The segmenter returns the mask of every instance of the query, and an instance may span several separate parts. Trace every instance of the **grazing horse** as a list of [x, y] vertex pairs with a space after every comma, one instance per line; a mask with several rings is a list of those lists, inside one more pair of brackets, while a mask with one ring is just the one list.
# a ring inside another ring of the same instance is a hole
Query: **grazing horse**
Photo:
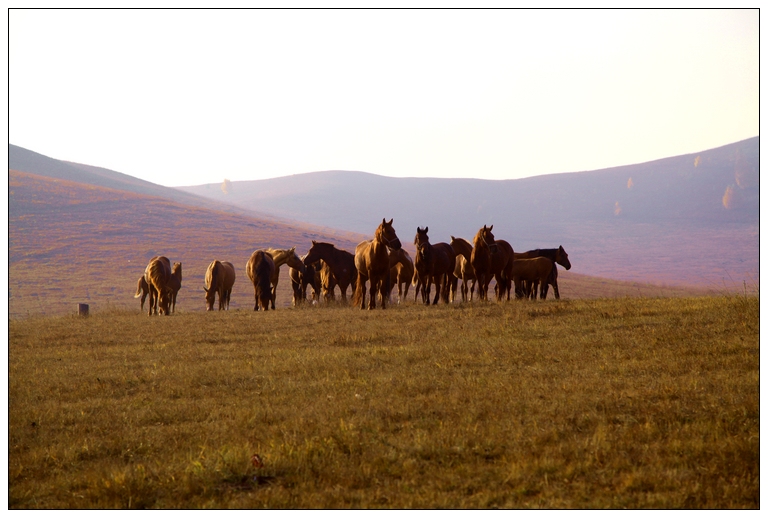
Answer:
[[461, 294], [463, 302], [467, 301], [467, 295], [469, 295], [469, 300], [471, 303], [475, 287], [476, 279], [474, 270], [470, 262], [473, 246], [465, 239], [452, 236], [450, 244], [456, 254], [456, 262], [454, 270], [454, 278], [451, 287], [451, 300], [454, 300], [458, 282], [458, 278], [462, 280]]
[[488, 300], [488, 288], [492, 275], [492, 268], [491, 257], [498, 252], [498, 246], [492, 233], [493, 225], [488, 228], [485, 224], [477, 233], [473, 241], [473, 247], [471, 255], [470, 263], [474, 270], [477, 279], [478, 293], [480, 300]]
[[333, 299], [333, 290], [335, 285], [339, 286], [342, 299], [346, 303], [346, 288], [351, 285], [354, 291], [357, 277], [357, 270], [355, 264], [355, 258], [353, 254], [344, 250], [337, 249], [333, 244], [313, 241], [311, 247], [304, 259], [304, 264], [309, 265], [322, 259], [321, 275], [322, 287], [326, 301]]
[[297, 269], [304, 274], [305, 270], [305, 265], [295, 252], [295, 247], [288, 249], [279, 249], [269, 248], [265, 251], [272, 256], [275, 267], [271, 280], [272, 288], [272, 300], [271, 305], [273, 310], [275, 310], [275, 303], [277, 292], [277, 288], [279, 280], [279, 274], [280, 266], [287, 263], [289, 267]]
[[441, 296], [445, 303], [449, 303], [449, 291], [453, 281], [456, 256], [453, 248], [448, 243], [438, 243], [433, 245], [429, 242], [428, 227], [424, 229], [417, 227], [417, 232], [414, 240], [417, 250], [415, 268], [419, 276], [422, 293], [422, 298], [426, 304], [429, 304], [430, 288], [430, 282], [435, 284], [436, 292], [433, 304], [437, 304]]
[[254, 311], [258, 311], [260, 306], [265, 311], [267, 311], [272, 300], [271, 280], [275, 270], [275, 264], [271, 255], [263, 250], [257, 250], [253, 252], [246, 265], [246, 272], [248, 277], [254, 285], [255, 295], [255, 302]]
[[375, 308], [375, 300], [378, 293], [382, 295], [381, 303], [384, 310], [386, 306], [386, 299], [389, 294], [390, 276], [390, 268], [388, 248], [396, 251], [401, 248], [401, 244], [392, 225], [393, 219], [388, 222], [384, 218], [382, 222], [377, 228], [373, 240], [363, 241], [357, 245], [354, 258], [357, 271], [357, 285], [355, 291], [355, 304], [360, 304], [361, 309], [365, 309], [365, 297], [366, 291], [365, 282], [370, 280], [370, 293], [368, 309], [371, 310]]
[[169, 281], [168, 286], [171, 291], [170, 306], [171, 304], [171, 312], [175, 314], [175, 307], [178, 293], [181, 288], [182, 276], [182, 264], [177, 262], [178, 263], [174, 263], [171, 272], [171, 277]]
[[206, 271], [204, 288], [205, 292], [206, 306], [206, 311], [212, 311], [215, 301], [217, 293], [219, 297], [219, 311], [229, 309], [230, 297], [236, 275], [234, 266], [229, 262], [224, 262], [217, 260], [213, 260], [209, 265]]
[[141, 297], [141, 311], [143, 311], [143, 307], [147, 296], [149, 293], [149, 287], [145, 278], [143, 274], [138, 280], [136, 293], [133, 298], [137, 298]]
[[[307, 291], [307, 286], [311, 285], [313, 289], [313, 300], [319, 301], [320, 285], [321, 280], [320, 273], [320, 261], [306, 265], [304, 274], [298, 269], [290, 267], [289, 274], [291, 280], [293, 292], [293, 305], [296, 306], [306, 301]], [[307, 257], [305, 255], [301, 257], [302, 261]]]
[[[515, 286], [515, 294], [517, 298], [523, 298], [526, 294], [526, 290], [525, 283], [536, 281], [540, 284], [540, 299], [546, 299], [548, 289], [548, 285], [552, 272], [555, 267], [553, 261], [545, 257], [536, 257], [528, 259], [515, 259], [512, 271], [512, 276]], [[536, 292], [535, 289], [531, 292], [531, 299], [536, 300]]]
[[149, 290], [149, 317], [153, 312], [158, 315], [158, 305], [159, 307], [159, 314], [169, 315], [169, 306], [172, 295], [172, 290], [169, 285], [171, 277], [171, 265], [169, 259], [164, 256], [155, 256], [149, 262], [145, 270], [144, 278]]
[[390, 260], [390, 301], [391, 303], [392, 284], [397, 285], [398, 289], [398, 303], [402, 303], [405, 299], [414, 274], [414, 264], [408, 253], [402, 247], [399, 250], [390, 252], [389, 256]]

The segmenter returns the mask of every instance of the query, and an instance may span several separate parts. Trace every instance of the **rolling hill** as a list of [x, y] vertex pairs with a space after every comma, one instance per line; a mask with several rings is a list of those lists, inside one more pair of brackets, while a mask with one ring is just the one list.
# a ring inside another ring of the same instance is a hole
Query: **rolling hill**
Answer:
[[465, 179], [391, 178], [353, 171], [326, 171], [258, 181], [231, 182], [225, 194], [219, 183], [178, 188], [185, 191], [239, 207], [257, 207], [260, 211], [282, 217], [369, 234], [383, 214], [394, 219], [397, 232], [409, 242], [417, 227], [429, 226], [432, 242], [449, 241], [451, 235], [471, 238], [483, 224], [494, 225], [495, 236], [508, 240], [517, 251], [564, 245], [578, 273], [632, 281], [717, 286], [757, 282], [759, 249], [759, 137], [698, 153], [598, 171], [547, 175], [515, 180], [496, 181]]

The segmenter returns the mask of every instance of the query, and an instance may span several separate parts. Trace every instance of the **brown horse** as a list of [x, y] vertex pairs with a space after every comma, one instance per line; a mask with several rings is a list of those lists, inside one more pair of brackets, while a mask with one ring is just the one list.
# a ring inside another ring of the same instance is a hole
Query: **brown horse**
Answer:
[[145, 279], [143, 274], [138, 280], [136, 293], [133, 298], [137, 298], [141, 297], [141, 311], [143, 311], [143, 307], [147, 296], [149, 293], [149, 287]]
[[357, 284], [355, 292], [355, 304], [360, 304], [361, 309], [365, 309], [366, 281], [370, 281], [370, 293], [368, 309], [371, 310], [375, 308], [375, 300], [378, 293], [382, 295], [381, 303], [384, 310], [386, 306], [386, 299], [389, 293], [390, 277], [390, 269], [388, 248], [396, 251], [401, 248], [401, 244], [392, 225], [393, 219], [388, 222], [384, 218], [382, 222], [377, 228], [372, 240], [362, 242], [356, 247], [355, 258], [355, 265], [357, 269]]
[[484, 225], [474, 237], [470, 263], [474, 270], [477, 279], [478, 293], [480, 300], [488, 300], [488, 288], [493, 275], [491, 257], [498, 252], [498, 246], [492, 233], [493, 225], [489, 227]]
[[207, 311], [212, 311], [215, 301], [217, 293], [219, 297], [219, 311], [229, 309], [230, 297], [236, 275], [234, 266], [229, 262], [224, 262], [217, 260], [213, 260], [209, 265], [206, 271], [204, 288], [205, 292], [206, 306]]
[[429, 242], [428, 227], [424, 229], [417, 227], [417, 232], [414, 240], [417, 250], [415, 265], [415, 269], [419, 276], [422, 293], [422, 298], [426, 304], [429, 304], [431, 282], [435, 284], [435, 297], [432, 304], [437, 304], [441, 297], [445, 303], [449, 303], [449, 291], [453, 281], [456, 256], [453, 248], [448, 243], [438, 243], [433, 245]]
[[275, 266], [275, 268], [271, 278], [272, 290], [272, 298], [271, 305], [273, 310], [275, 310], [275, 303], [277, 292], [277, 288], [279, 280], [279, 274], [280, 266], [287, 263], [289, 267], [297, 269], [303, 273], [305, 270], [305, 265], [295, 252], [295, 247], [288, 249], [279, 249], [269, 248], [265, 251], [272, 256]]
[[390, 295], [389, 299], [391, 303], [391, 294], [395, 284], [398, 288], [398, 303], [402, 303], [405, 299], [414, 274], [414, 264], [408, 253], [402, 247], [399, 250], [390, 252], [389, 256], [390, 260]]
[[267, 311], [272, 300], [271, 279], [275, 269], [275, 265], [271, 255], [263, 250], [257, 250], [253, 252], [246, 265], [246, 272], [248, 277], [254, 285], [255, 295], [255, 302], [254, 311], [258, 311], [260, 306], [265, 311]]
[[[304, 274], [298, 269], [290, 267], [289, 276], [291, 280], [293, 292], [293, 305], [296, 306], [306, 301], [307, 291], [307, 285], [312, 286], [313, 290], [313, 297], [314, 301], [319, 301], [320, 287], [321, 278], [319, 269], [320, 267], [320, 261], [306, 265]], [[302, 261], [306, 258], [306, 255], [301, 257]]]
[[474, 270], [470, 262], [473, 246], [465, 239], [452, 236], [450, 244], [456, 254], [456, 261], [454, 271], [454, 278], [451, 287], [451, 300], [455, 300], [455, 293], [458, 286], [458, 279], [462, 280], [461, 294], [463, 302], [467, 301], [467, 297], [471, 303], [475, 287], [476, 279]]
[[172, 313], [175, 313], [175, 307], [178, 293], [181, 288], [182, 276], [182, 264], [177, 262], [178, 263], [174, 263], [171, 272], [171, 277], [169, 281], [168, 286], [171, 292], [170, 304]]
[[[521, 298], [525, 296], [526, 292], [525, 283], [537, 281], [541, 285], [540, 293], [541, 299], [546, 299], [548, 288], [548, 282], [555, 266], [553, 261], [545, 257], [536, 257], [528, 259], [515, 259], [512, 271], [512, 277], [514, 281], [516, 297]], [[534, 288], [531, 294], [532, 299], [536, 300], [536, 293]]]
[[164, 256], [155, 256], [149, 262], [145, 270], [144, 278], [149, 289], [149, 310], [148, 315], [157, 314], [159, 305], [159, 314], [170, 315], [169, 307], [172, 296], [172, 290], [169, 284], [171, 277], [171, 265], [169, 259]]
[[342, 300], [346, 303], [346, 288], [351, 285], [354, 291], [357, 277], [357, 270], [355, 264], [355, 256], [351, 253], [341, 249], [337, 249], [334, 245], [329, 243], [317, 242], [313, 240], [312, 246], [303, 261], [306, 266], [320, 260], [324, 263], [321, 268], [322, 287], [326, 301], [333, 299], [333, 290], [336, 284], [340, 289]]
[[[567, 270], [571, 269], [571, 264], [569, 260], [568, 255], [562, 246], [556, 249], [540, 249], [530, 250], [526, 252], [514, 254], [515, 259], [525, 259], [539, 257], [545, 257], [562, 266]], [[555, 267], [554, 279], [547, 281], [554, 287], [556, 299], [559, 299], [559, 290], [557, 286], [557, 276]], [[538, 286], [538, 281], [533, 281], [533, 287], [528, 282], [525, 287], [525, 295], [529, 297], [531, 289], [536, 290]]]

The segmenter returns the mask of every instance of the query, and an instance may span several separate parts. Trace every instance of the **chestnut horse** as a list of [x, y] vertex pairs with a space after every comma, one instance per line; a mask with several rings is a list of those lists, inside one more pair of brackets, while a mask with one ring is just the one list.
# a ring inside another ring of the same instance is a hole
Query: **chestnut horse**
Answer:
[[171, 312], [175, 314], [175, 307], [178, 293], [181, 288], [182, 276], [182, 264], [177, 262], [178, 263], [174, 263], [171, 272], [171, 277], [168, 283], [168, 286], [171, 292], [170, 295], [170, 299], [169, 303], [171, 307]]
[[263, 250], [257, 250], [253, 252], [246, 265], [246, 272], [248, 277], [254, 285], [255, 295], [255, 302], [254, 311], [258, 311], [260, 306], [265, 311], [267, 311], [272, 300], [271, 279], [275, 269], [275, 265], [271, 255]]
[[349, 252], [341, 249], [337, 249], [334, 245], [329, 243], [317, 242], [313, 240], [312, 246], [303, 261], [306, 266], [320, 260], [324, 263], [321, 268], [322, 287], [326, 301], [333, 299], [333, 287], [338, 284], [343, 301], [346, 302], [346, 289], [351, 284], [354, 291], [357, 277], [357, 270], [355, 264], [355, 256]]
[[206, 271], [204, 287], [207, 311], [212, 311], [217, 293], [219, 297], [219, 311], [229, 308], [231, 291], [236, 277], [234, 266], [229, 262], [224, 262], [217, 260], [213, 260], [209, 265]]
[[271, 255], [274, 262], [275, 268], [271, 278], [272, 292], [271, 306], [274, 311], [277, 292], [277, 288], [279, 280], [279, 276], [280, 266], [287, 263], [289, 267], [297, 269], [304, 274], [305, 269], [305, 265], [295, 252], [295, 247], [288, 249], [279, 249], [269, 248], [264, 251]]
[[430, 304], [430, 283], [434, 283], [436, 290], [435, 297], [432, 304], [437, 304], [441, 297], [445, 303], [449, 303], [449, 291], [453, 281], [456, 256], [453, 248], [448, 243], [438, 243], [433, 245], [429, 242], [428, 227], [422, 229], [418, 227], [414, 242], [417, 248], [415, 269], [418, 274], [422, 292], [422, 298], [426, 304]]
[[461, 294], [463, 302], [467, 301], [467, 295], [471, 303], [475, 287], [476, 279], [474, 270], [470, 262], [473, 246], [465, 239], [452, 236], [450, 244], [456, 254], [456, 261], [454, 271], [454, 278], [451, 287], [451, 300], [455, 300], [455, 293], [458, 286], [458, 279], [462, 280]]
[[[555, 266], [553, 261], [545, 257], [536, 257], [528, 259], [515, 259], [512, 271], [512, 276], [515, 286], [515, 293], [517, 298], [523, 298], [526, 294], [526, 288], [525, 283], [534, 281], [540, 284], [540, 299], [546, 299], [550, 277]], [[531, 294], [531, 299], [536, 299], [535, 287]]]
[[407, 251], [401, 248], [399, 250], [390, 252], [389, 256], [390, 260], [390, 295], [389, 299], [391, 303], [391, 296], [394, 285], [398, 286], [398, 303], [402, 303], [405, 299], [414, 274], [414, 264]]
[[169, 315], [169, 307], [172, 294], [172, 290], [169, 285], [171, 277], [171, 265], [169, 259], [164, 256], [155, 256], [149, 262], [145, 270], [144, 277], [148, 287], [149, 295], [149, 310], [148, 315], [157, 314], [159, 305], [159, 314]]
[[366, 280], [370, 282], [369, 310], [375, 309], [375, 302], [377, 294], [381, 293], [381, 301], [382, 309], [386, 308], [386, 299], [389, 295], [390, 285], [390, 266], [388, 248], [397, 251], [402, 247], [393, 225], [393, 218], [388, 223], [384, 218], [376, 230], [373, 239], [361, 242], [357, 245], [354, 258], [357, 271], [357, 285], [355, 291], [355, 304], [360, 304], [361, 309], [365, 309]]
[[[320, 261], [306, 265], [304, 274], [298, 269], [290, 267], [289, 274], [291, 280], [293, 292], [293, 305], [296, 306], [306, 301], [307, 291], [307, 286], [310, 285], [313, 289], [313, 299], [319, 302], [320, 284]], [[307, 255], [301, 257], [302, 262]]]

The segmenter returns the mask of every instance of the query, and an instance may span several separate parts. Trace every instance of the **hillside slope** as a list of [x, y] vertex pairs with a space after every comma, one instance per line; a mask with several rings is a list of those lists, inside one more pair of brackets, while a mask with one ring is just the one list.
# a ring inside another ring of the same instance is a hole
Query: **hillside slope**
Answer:
[[515, 180], [497, 181], [464, 179], [392, 178], [352, 171], [327, 171], [266, 180], [231, 183], [226, 194], [217, 183], [179, 189], [225, 203], [326, 226], [367, 233], [375, 224], [383, 207], [394, 217], [397, 231], [409, 241], [418, 226], [429, 226], [432, 242], [449, 241], [451, 235], [471, 238], [483, 224], [493, 224], [497, 237], [508, 240], [517, 251], [563, 245], [569, 253], [576, 272], [631, 281], [718, 286], [757, 282], [759, 250], [759, 137], [711, 150], [646, 163], [590, 172], [556, 174]]

